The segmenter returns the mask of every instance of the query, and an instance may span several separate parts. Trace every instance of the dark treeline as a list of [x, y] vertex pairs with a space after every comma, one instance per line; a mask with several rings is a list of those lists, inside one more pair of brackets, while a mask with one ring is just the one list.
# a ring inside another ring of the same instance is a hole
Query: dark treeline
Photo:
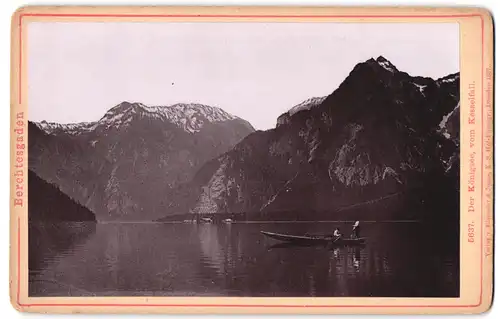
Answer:
[[28, 189], [29, 193], [28, 198], [28, 213], [29, 221], [95, 221], [96, 219], [95, 215], [88, 209], [75, 201], [59, 190], [56, 186], [46, 182], [29, 169], [28, 174]]

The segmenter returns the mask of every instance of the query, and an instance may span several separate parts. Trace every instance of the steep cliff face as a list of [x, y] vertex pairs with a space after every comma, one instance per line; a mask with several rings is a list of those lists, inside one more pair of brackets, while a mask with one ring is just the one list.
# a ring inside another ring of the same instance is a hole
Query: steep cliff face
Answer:
[[207, 161], [227, 151], [253, 130], [252, 126], [247, 122], [229, 114], [218, 108], [197, 104], [179, 104], [168, 107], [149, 107], [139, 103], [124, 102], [111, 109], [97, 122], [64, 125], [51, 123], [29, 123], [29, 167], [46, 180], [57, 185], [65, 192], [82, 204], [95, 211], [100, 220], [150, 220], [169, 212], [167, 204], [170, 200], [164, 196], [179, 185], [191, 179], [196, 171]]
[[194, 182], [200, 187], [196, 202], [191, 211], [201, 213], [234, 212], [256, 212], [269, 214], [294, 211], [306, 213], [339, 211], [364, 203], [376, 203], [388, 201], [406, 204], [393, 204], [393, 212], [387, 212], [387, 218], [415, 217], [413, 213], [400, 211], [411, 203], [420, 204], [430, 201], [430, 190], [438, 187], [443, 195], [442, 201], [455, 192], [459, 177], [451, 172], [458, 153], [459, 75], [453, 74], [437, 80], [412, 76], [399, 70], [382, 56], [356, 65], [350, 74], [334, 92], [325, 98], [314, 99], [282, 115], [275, 129], [251, 134], [231, 150], [201, 168]]

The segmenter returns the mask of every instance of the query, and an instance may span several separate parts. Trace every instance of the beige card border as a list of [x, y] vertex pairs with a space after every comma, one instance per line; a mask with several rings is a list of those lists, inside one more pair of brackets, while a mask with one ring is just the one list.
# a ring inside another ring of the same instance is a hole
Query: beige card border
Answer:
[[[480, 8], [379, 7], [130, 7], [72, 7], [41, 6], [37, 7], [21, 7], [12, 16], [11, 71], [11, 184], [10, 205], [11, 209], [10, 278], [11, 303], [17, 310], [25, 312], [67, 313], [244, 313], [478, 313], [488, 310], [492, 302], [493, 248], [493, 33], [492, 17], [489, 12]], [[461, 116], [461, 189], [460, 298], [280, 298], [224, 297], [27, 297], [27, 182], [27, 122], [28, 118], [27, 83], [27, 26], [34, 21], [138, 21], [245, 22], [342, 22], [355, 23], [380, 22], [459, 23], [460, 28]]]

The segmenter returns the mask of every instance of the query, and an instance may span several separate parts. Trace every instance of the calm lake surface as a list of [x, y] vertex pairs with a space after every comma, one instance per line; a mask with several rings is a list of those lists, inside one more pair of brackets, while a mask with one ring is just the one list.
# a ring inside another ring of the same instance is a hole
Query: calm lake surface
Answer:
[[343, 233], [348, 233], [351, 224], [335, 223], [247, 223], [221, 224], [100, 223], [89, 226], [82, 223], [54, 225], [30, 225], [30, 275], [29, 291], [31, 296], [140, 296], [144, 295], [157, 296], [328, 296], [458, 297], [459, 293], [458, 247], [444, 238], [438, 240], [429, 236], [429, 232], [420, 223], [362, 223], [362, 236], [369, 239], [364, 247], [329, 248], [325, 247], [271, 247], [279, 243], [260, 234], [261, 230], [294, 234], [331, 232], [339, 225]]

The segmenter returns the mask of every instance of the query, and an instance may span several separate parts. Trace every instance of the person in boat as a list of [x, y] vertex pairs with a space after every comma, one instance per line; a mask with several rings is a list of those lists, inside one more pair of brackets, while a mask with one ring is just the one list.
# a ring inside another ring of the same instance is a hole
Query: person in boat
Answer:
[[352, 237], [358, 239], [356, 238], [360, 238], [360, 228], [359, 221], [356, 221], [353, 225], [352, 234], [351, 232]]
[[337, 228], [334, 230], [333, 237], [335, 239], [337, 239], [341, 237], [342, 236], [340, 232], [339, 228]]

